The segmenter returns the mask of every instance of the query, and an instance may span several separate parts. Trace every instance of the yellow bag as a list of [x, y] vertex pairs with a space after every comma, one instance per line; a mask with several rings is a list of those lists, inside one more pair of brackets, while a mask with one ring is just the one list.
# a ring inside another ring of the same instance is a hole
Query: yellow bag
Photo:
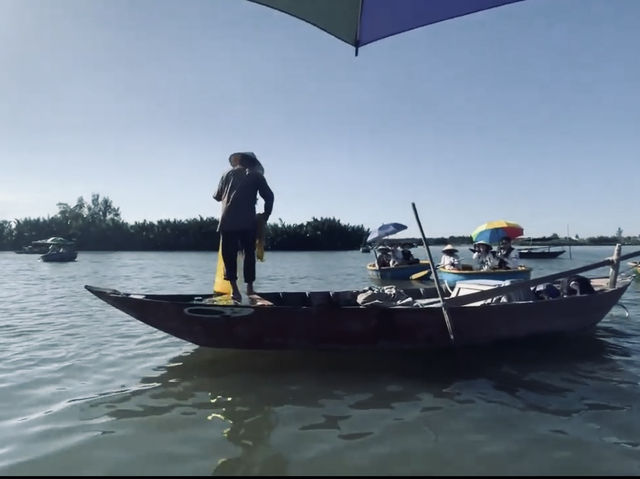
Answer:
[[231, 294], [232, 290], [230, 282], [224, 279], [224, 261], [222, 255], [222, 239], [220, 239], [220, 243], [217, 260], [217, 265], [215, 278], [213, 292], [214, 290], [214, 294]]
[[256, 220], [256, 257], [259, 261], [264, 262], [264, 249], [266, 226], [266, 222], [262, 214], [258, 214]]

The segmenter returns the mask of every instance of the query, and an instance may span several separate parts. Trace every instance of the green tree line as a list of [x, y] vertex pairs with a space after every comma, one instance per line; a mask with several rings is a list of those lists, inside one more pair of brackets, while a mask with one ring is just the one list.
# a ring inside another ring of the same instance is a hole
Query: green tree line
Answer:
[[[219, 220], [213, 217], [176, 220], [143, 221], [130, 224], [122, 220], [120, 210], [108, 197], [92, 194], [91, 200], [86, 202], [81, 195], [74, 205], [57, 203], [58, 213], [52, 217], [16, 219], [12, 221], [0, 220], [0, 250], [18, 250], [34, 241], [58, 235], [75, 241], [78, 249], [104, 251], [209, 251], [218, 249], [219, 235], [217, 231]], [[361, 225], [342, 224], [337, 218], [314, 218], [305, 223], [287, 224], [281, 220], [267, 225], [265, 249], [269, 250], [292, 251], [352, 250], [359, 249], [370, 230]], [[561, 238], [555, 232], [552, 236], [531, 239], [532, 245], [609, 245], [618, 243], [640, 245], [640, 237], [623, 236], [623, 230], [619, 227], [614, 235], [585, 238]], [[471, 236], [451, 236], [445, 237], [426, 238], [430, 245], [443, 245], [449, 243], [456, 245], [471, 243]], [[400, 238], [392, 237], [385, 241], [390, 244], [410, 243], [417, 247], [422, 244], [421, 238]], [[528, 245], [530, 240], [524, 238], [516, 241], [516, 245]]]
[[[201, 217], [184, 220], [168, 220], [134, 222], [130, 224], [122, 220], [120, 210], [108, 197], [93, 193], [90, 201], [85, 201], [81, 195], [74, 206], [66, 203], [57, 203], [58, 213], [51, 217], [43, 218], [27, 218], [10, 221], [0, 220], [0, 250], [18, 250], [34, 241], [58, 236], [75, 241], [78, 250], [117, 251], [204, 251], [217, 250], [219, 245], [218, 219]], [[302, 224], [271, 223], [267, 225], [265, 250], [357, 250], [370, 231], [361, 225], [355, 226], [341, 223], [337, 218], [315, 218]]]

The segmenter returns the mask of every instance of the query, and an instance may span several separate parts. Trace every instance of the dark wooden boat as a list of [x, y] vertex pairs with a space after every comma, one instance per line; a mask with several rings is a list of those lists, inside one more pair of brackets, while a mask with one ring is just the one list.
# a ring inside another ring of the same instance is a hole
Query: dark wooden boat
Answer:
[[39, 258], [44, 262], [68, 262], [75, 261], [77, 257], [77, 250], [62, 250], [60, 251], [51, 251], [43, 255]]
[[527, 259], [550, 259], [555, 258], [563, 254], [566, 251], [563, 249], [557, 250], [553, 250], [549, 247], [530, 247], [526, 248], [517, 248], [520, 258]]
[[[620, 299], [632, 281], [628, 278], [616, 282], [620, 260], [640, 255], [635, 252], [582, 267], [529, 280], [512, 281], [507, 285], [493, 287], [468, 281], [459, 282], [450, 296], [440, 299], [433, 288], [418, 288], [402, 290], [411, 300], [403, 305], [364, 305], [357, 300], [363, 290], [300, 292], [280, 292], [262, 293], [250, 304], [236, 304], [227, 296], [180, 294], [135, 294], [86, 285], [86, 289], [105, 302], [148, 325], [181, 339], [205, 347], [232, 349], [293, 350], [439, 349], [557, 333], [573, 333], [591, 328], [603, 319]], [[610, 278], [586, 279], [580, 273], [608, 265], [612, 267]], [[561, 291], [556, 295], [545, 294], [549, 290]]]

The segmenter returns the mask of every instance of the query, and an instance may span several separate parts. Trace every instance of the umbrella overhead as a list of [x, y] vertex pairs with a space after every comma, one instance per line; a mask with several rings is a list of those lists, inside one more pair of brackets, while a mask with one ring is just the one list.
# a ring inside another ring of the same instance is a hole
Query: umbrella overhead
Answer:
[[517, 223], [503, 220], [498, 220], [485, 223], [479, 226], [472, 232], [471, 237], [474, 242], [483, 241], [490, 243], [496, 243], [505, 236], [513, 239], [523, 235], [524, 231], [523, 227], [518, 224]]
[[358, 48], [381, 39], [431, 24], [504, 5], [518, 2], [523, 0], [248, 0], [256, 3], [278, 10], [304, 21], [355, 47], [357, 56]]
[[69, 245], [74, 243], [75, 242], [71, 241], [65, 239], [61, 237], [50, 237], [50, 238], [42, 240], [33, 241], [32, 244], [37, 245], [51, 244], [64, 245]]
[[390, 223], [386, 224], [383, 224], [371, 232], [367, 238], [367, 242], [374, 242], [386, 237], [407, 229], [407, 226], [399, 223]]

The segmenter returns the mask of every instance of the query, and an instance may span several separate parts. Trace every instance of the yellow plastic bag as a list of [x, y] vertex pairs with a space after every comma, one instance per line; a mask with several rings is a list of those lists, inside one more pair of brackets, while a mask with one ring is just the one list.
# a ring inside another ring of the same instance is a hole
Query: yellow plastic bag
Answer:
[[256, 221], [256, 258], [263, 263], [264, 259], [264, 252], [265, 254], [264, 246], [265, 240], [266, 222], [262, 214], [258, 214]]
[[217, 260], [217, 265], [215, 278], [213, 292], [214, 290], [214, 294], [231, 294], [232, 290], [230, 282], [224, 279], [224, 261], [222, 255], [222, 239], [220, 239], [220, 243]]

